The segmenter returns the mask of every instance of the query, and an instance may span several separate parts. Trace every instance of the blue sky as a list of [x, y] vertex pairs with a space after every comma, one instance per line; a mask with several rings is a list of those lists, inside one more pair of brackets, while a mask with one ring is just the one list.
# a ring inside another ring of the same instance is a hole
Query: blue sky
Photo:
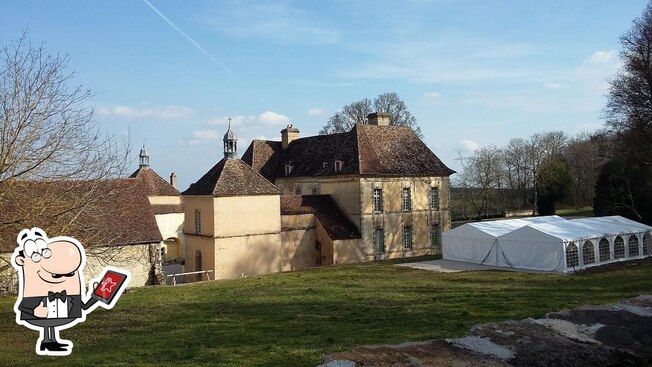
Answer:
[[[150, 153], [152, 166], [163, 178], [176, 171], [181, 191], [198, 179], [223, 156], [221, 142], [227, 117], [233, 118], [241, 155], [253, 138], [280, 140], [280, 130], [290, 122], [300, 129], [302, 137], [316, 134], [331, 115], [347, 103], [389, 91], [398, 92], [417, 119], [429, 147], [448, 165], [458, 170], [457, 153], [467, 156], [479, 145], [504, 145], [511, 137], [527, 137], [539, 131], [564, 130], [568, 135], [599, 129], [609, 79], [620, 68], [618, 37], [630, 28], [632, 20], [641, 14], [647, 2], [639, 0], [605, 1], [470, 1], [424, 0], [402, 1], [204, 1], [126, 1], [0, 1], [0, 43], [4, 44], [19, 37], [26, 28], [33, 43], [45, 42], [46, 50], [70, 55], [70, 67], [77, 72], [76, 82], [94, 91], [89, 103], [95, 107], [95, 118], [105, 131], [121, 135], [129, 131], [135, 155], [144, 140]], [[131, 168], [138, 167], [136, 156]]]

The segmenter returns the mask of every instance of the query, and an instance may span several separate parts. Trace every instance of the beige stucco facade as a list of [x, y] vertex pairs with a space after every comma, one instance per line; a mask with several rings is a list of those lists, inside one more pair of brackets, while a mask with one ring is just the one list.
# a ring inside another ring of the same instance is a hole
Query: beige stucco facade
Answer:
[[[343, 176], [323, 178], [307, 177], [277, 179], [276, 184], [286, 194], [330, 194], [349, 218], [360, 230], [363, 239], [342, 241], [332, 246], [333, 250], [333, 264], [387, 259], [440, 253], [442, 248], [431, 246], [431, 225], [439, 225], [440, 233], [450, 229], [449, 201], [450, 181], [448, 177], [372, 177]], [[376, 254], [374, 242], [374, 229], [383, 229], [385, 252]], [[373, 205], [373, 189], [382, 189], [383, 212], [374, 214]], [[412, 249], [407, 250], [403, 248], [403, 229], [406, 225], [412, 227]], [[431, 210], [430, 201], [430, 191], [433, 186], [439, 189], [439, 201], [438, 210]], [[402, 196], [403, 188], [410, 188], [411, 210], [402, 211]]]
[[[283, 271], [281, 233], [280, 195], [259, 195], [254, 196], [219, 197], [207, 196], [184, 196], [185, 223], [184, 228], [186, 241], [185, 262], [185, 271], [212, 270], [211, 279], [221, 279]], [[196, 227], [197, 213], [200, 213], [200, 226]], [[201, 266], [197, 262], [201, 256]]]

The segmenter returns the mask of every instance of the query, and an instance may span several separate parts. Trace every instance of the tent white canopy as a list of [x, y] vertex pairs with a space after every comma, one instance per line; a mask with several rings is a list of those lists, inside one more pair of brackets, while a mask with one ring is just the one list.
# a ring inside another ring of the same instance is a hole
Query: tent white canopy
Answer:
[[517, 222], [502, 224], [507, 221], [480, 222], [480, 226], [461, 226], [443, 235], [443, 258], [499, 266], [559, 272], [565, 272], [602, 264], [647, 256], [652, 250], [652, 227], [618, 216], [567, 220], [557, 217], [542, 217], [522, 219], [529, 223]]
[[542, 216], [525, 218], [467, 223], [442, 234], [442, 258], [445, 259], [470, 262], [480, 264], [499, 266], [497, 247], [497, 238], [503, 235], [528, 225], [538, 223], [549, 223], [568, 220], [558, 216]]

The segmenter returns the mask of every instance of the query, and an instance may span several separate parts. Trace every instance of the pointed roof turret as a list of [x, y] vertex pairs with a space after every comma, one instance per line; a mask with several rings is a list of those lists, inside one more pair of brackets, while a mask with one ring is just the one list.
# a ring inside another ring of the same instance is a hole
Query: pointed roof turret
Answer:
[[149, 157], [148, 153], [144, 144], [140, 151], [139, 156], [139, 168], [149, 168]]
[[223, 138], [224, 146], [224, 158], [237, 158], [237, 137], [231, 129], [231, 117], [228, 118], [229, 123], [228, 125], [228, 129]]

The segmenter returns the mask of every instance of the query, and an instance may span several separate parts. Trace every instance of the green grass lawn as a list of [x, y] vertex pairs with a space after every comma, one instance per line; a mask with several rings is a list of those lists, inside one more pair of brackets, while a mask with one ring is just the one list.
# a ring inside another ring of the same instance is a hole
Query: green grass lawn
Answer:
[[564, 209], [560, 209], [556, 211], [556, 215], [558, 215], [564, 217], [591, 217], [595, 216], [594, 211], [593, 213], [593, 208], [589, 206], [590, 207], [574, 208]]
[[14, 297], [0, 297], [0, 366], [21, 365], [200, 365], [209, 364], [229, 366], [309, 366], [317, 364], [324, 354], [365, 344], [389, 343], [461, 336], [474, 324], [500, 320], [542, 316], [549, 311], [589, 304], [610, 302], [644, 293], [652, 293], [652, 258], [598, 272], [576, 275], [551, 275], [496, 271], [445, 274], [398, 267], [389, 262], [342, 266], [225, 281], [210, 282], [174, 287], [151, 287], [135, 289], [124, 295], [113, 310], [98, 309], [88, 316], [87, 321], [61, 333], [62, 337], [74, 341], [73, 355], [65, 357], [39, 357], [33, 352], [38, 333], [15, 324]]

